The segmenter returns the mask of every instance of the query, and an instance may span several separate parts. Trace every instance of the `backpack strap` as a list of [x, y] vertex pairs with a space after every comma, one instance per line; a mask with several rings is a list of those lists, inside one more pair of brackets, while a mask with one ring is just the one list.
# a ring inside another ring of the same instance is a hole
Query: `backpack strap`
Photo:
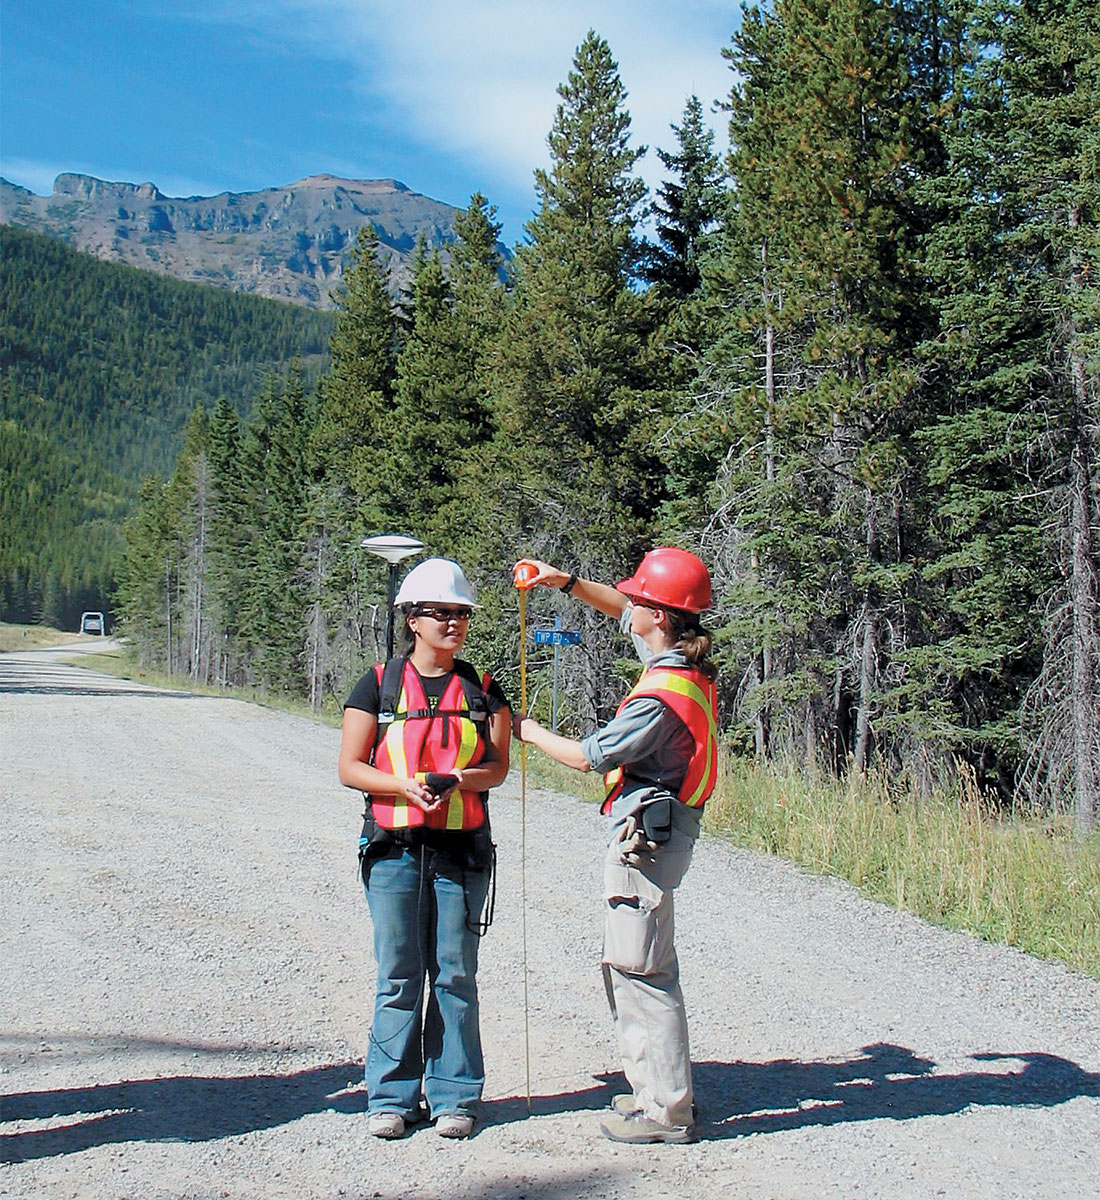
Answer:
[[480, 724], [483, 736], [487, 736], [487, 723], [489, 715], [487, 692], [491, 676], [487, 674], [482, 678], [470, 663], [464, 660], [455, 659], [454, 669], [459, 678], [469, 711], [470, 719]]
[[[469, 711], [470, 718], [477, 724], [483, 741], [488, 745], [489, 739], [489, 712], [487, 692], [492, 678], [489, 672], [480, 677], [477, 671], [468, 661], [456, 659], [454, 666], [455, 672], [459, 677]], [[489, 799], [489, 791], [479, 793], [485, 811], [484, 836], [490, 838]], [[495, 857], [495, 849], [490, 840], [490, 846]]]
[[[392, 657], [385, 663], [380, 676], [379, 694], [380, 698], [375, 747], [381, 743], [389, 727], [399, 715], [406, 719], [454, 714], [441, 710], [434, 713], [427, 709], [402, 713], [398, 712], [402, 690], [406, 657]], [[454, 669], [464, 693], [470, 717], [478, 726], [483, 738], [487, 739], [489, 710], [486, 690], [491, 680], [491, 675], [480, 676], [472, 665], [465, 660], [455, 659]]]
[[382, 742], [390, 725], [395, 720], [403, 686], [403, 678], [405, 662], [405, 656], [392, 657], [385, 663], [380, 677], [379, 690], [380, 695], [375, 748]]

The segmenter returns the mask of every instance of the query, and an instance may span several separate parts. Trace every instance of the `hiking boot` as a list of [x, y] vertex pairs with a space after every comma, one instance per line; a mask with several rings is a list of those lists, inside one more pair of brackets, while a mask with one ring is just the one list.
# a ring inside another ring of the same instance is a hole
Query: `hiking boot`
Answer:
[[439, 1116], [436, 1121], [435, 1128], [438, 1135], [446, 1138], [461, 1139], [469, 1137], [473, 1130], [474, 1118], [468, 1114], [460, 1113], [447, 1113]]
[[[625, 1117], [643, 1111], [632, 1093], [614, 1094], [609, 1106], [618, 1114]], [[698, 1120], [698, 1105], [693, 1102], [692, 1107], [693, 1122]]]
[[405, 1122], [400, 1113], [383, 1111], [370, 1114], [368, 1122], [368, 1131], [372, 1136], [384, 1139], [398, 1139], [404, 1136], [405, 1130]]
[[688, 1143], [694, 1140], [694, 1126], [672, 1126], [664, 1125], [638, 1112], [625, 1115], [615, 1112], [604, 1117], [600, 1123], [601, 1130], [605, 1137], [617, 1142], [637, 1144], [666, 1143]]

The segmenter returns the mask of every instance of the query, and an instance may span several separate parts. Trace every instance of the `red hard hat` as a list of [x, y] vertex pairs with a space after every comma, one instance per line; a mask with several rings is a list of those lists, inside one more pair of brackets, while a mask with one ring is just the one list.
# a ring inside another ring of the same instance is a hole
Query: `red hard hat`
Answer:
[[620, 592], [662, 606], [697, 613], [710, 607], [712, 599], [711, 581], [708, 571], [700, 559], [688, 551], [673, 547], [659, 547], [647, 552], [632, 576], [615, 585]]

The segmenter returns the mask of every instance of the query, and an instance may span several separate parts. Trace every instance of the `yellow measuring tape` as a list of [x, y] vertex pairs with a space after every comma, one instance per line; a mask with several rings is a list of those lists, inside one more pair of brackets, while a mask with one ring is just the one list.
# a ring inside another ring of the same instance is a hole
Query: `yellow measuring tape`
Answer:
[[[524, 1022], [525, 1031], [526, 1097], [527, 1111], [531, 1112], [530, 1027], [529, 1016], [526, 909], [526, 805], [527, 745], [521, 742], [521, 924], [522, 938]], [[536, 569], [532, 564], [521, 561], [514, 567], [514, 579], [518, 592], [519, 607], [520, 667], [520, 706], [523, 713], [527, 712], [527, 681], [526, 624], [527, 592]]]

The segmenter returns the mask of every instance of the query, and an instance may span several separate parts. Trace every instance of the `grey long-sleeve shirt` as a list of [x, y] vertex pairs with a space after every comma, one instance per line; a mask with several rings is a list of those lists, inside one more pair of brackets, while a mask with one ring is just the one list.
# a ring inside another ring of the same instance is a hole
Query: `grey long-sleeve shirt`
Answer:
[[[694, 749], [694, 740], [686, 725], [666, 704], [652, 697], [638, 697], [630, 700], [612, 720], [581, 741], [581, 749], [592, 770], [603, 773], [616, 767], [629, 765], [633, 781], [616, 799], [609, 815], [610, 833], [613, 838], [628, 816], [644, 805], [668, 799], [673, 828], [693, 839], [698, 836], [702, 810], [686, 807], [677, 797]], [[686, 668], [690, 665], [681, 651], [673, 649], [651, 657], [642, 639], [631, 635], [640, 658], [647, 668], [668, 667]], [[628, 606], [621, 619], [621, 631], [629, 634], [632, 609]]]

